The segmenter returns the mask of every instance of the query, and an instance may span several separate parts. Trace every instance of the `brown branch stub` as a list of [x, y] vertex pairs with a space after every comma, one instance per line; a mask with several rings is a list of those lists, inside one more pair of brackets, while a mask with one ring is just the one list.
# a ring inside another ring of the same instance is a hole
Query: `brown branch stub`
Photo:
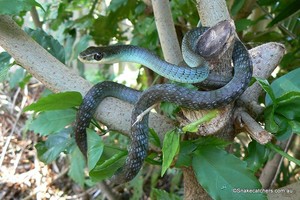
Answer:
[[263, 145], [271, 141], [273, 136], [273, 135], [262, 128], [260, 124], [253, 119], [249, 114], [242, 109], [236, 109], [234, 114], [235, 118], [235, 126], [237, 129], [238, 130], [244, 130], [255, 140], [259, 143]]

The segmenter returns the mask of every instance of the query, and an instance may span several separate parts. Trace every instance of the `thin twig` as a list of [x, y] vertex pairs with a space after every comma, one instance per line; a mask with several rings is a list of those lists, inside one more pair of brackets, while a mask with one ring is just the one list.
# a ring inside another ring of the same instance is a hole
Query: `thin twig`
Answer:
[[[15, 131], [17, 124], [18, 123], [22, 113], [23, 108], [24, 108], [27, 101], [27, 96], [29, 95], [24, 95], [26, 96], [23, 96], [19, 112], [18, 112], [17, 116], [10, 133], [2, 150], [2, 153], [0, 159], [0, 167], [1, 169], [5, 156], [5, 155], [7, 151], [9, 145], [12, 138], [13, 134]], [[16, 93], [19, 93], [19, 89]], [[16, 99], [16, 96], [15, 97]]]
[[42, 29], [42, 23], [39, 18], [38, 11], [37, 13], [36, 7], [33, 6], [31, 10], [30, 11], [31, 16], [33, 20], [35, 26], [38, 28]]
[[[275, 174], [270, 185], [270, 187], [271, 189], [274, 185], [276, 181], [277, 177], [280, 172], [280, 168], [284, 159], [284, 157], [280, 156], [281, 157], [277, 167], [276, 173]], [[283, 147], [284, 145], [284, 152], [287, 152], [293, 137], [295, 136], [292, 134], [287, 141], [287, 142], [282, 145]]]
[[88, 14], [88, 15], [92, 15], [98, 2], [98, 0], [94, 0], [91, 8]]
[[136, 117], [136, 121], [131, 125], [133, 126], [138, 122], [140, 122], [146, 114], [147, 114], [159, 104], [160, 103], [157, 103], [153, 105], [148, 108], [141, 113], [141, 114]]
[[120, 196], [118, 195], [114, 192], [113, 192], [112, 188], [108, 186], [105, 182], [101, 182], [97, 184], [97, 186], [106, 197], [110, 200], [115, 200], [120, 199]]

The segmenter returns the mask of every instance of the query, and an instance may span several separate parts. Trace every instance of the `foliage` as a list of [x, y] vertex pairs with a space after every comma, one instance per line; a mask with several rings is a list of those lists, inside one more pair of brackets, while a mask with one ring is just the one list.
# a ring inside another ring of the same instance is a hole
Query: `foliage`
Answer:
[[[158, 36], [156, 32], [155, 21], [151, 12], [151, 8], [142, 1], [126, 0], [112, 0], [108, 6], [104, 1], [70, 0], [57, 1], [40, 4], [36, 0], [24, 1], [20, 0], [14, 1], [0, 0], [0, 14], [7, 14], [13, 16], [22, 26], [25, 13], [31, 10], [33, 5], [37, 7], [44, 30], [25, 27], [26, 32], [37, 42], [58, 59], [69, 66], [77, 68], [80, 74], [92, 82], [107, 80], [118, 79], [119, 73], [112, 74], [108, 67], [101, 68], [95, 72], [87, 69], [80, 63], [75, 61], [79, 53], [92, 43], [99, 45], [105, 45], [113, 43], [129, 43], [147, 48], [161, 55]], [[254, 194], [244, 193], [232, 193], [233, 189], [242, 188], [256, 189], [261, 187], [255, 176], [270, 158], [271, 150], [280, 153], [293, 162], [298, 162], [273, 145], [263, 146], [253, 141], [246, 145], [242, 143], [235, 143], [235, 154], [229, 154], [223, 149], [230, 143], [211, 137], [201, 138], [189, 141], [181, 139], [184, 137], [181, 131], [175, 130], [167, 133], [162, 144], [156, 132], [150, 130], [150, 142], [154, 146], [163, 150], [150, 153], [146, 160], [145, 170], [130, 185], [135, 190], [134, 197], [140, 199], [143, 189], [144, 179], [143, 175], [145, 171], [156, 165], [162, 166], [162, 170], [152, 171], [150, 193], [152, 199], [181, 199], [177, 194], [180, 188], [173, 189], [169, 193], [161, 189], [157, 188], [159, 175], [172, 177], [169, 181], [178, 187], [178, 180], [180, 176], [172, 173], [173, 168], [179, 168], [192, 165], [198, 181], [214, 199], [224, 198], [245, 199], [266, 199], [261, 193]], [[295, 133], [299, 135], [300, 131], [300, 84], [299, 80], [300, 70], [296, 69], [300, 66], [300, 29], [299, 14], [300, 6], [297, 0], [259, 0], [253, 9], [254, 17], [241, 16], [241, 12], [246, 1], [234, 0], [230, 9], [231, 14], [235, 20], [237, 30], [242, 40], [249, 45], [256, 46], [266, 42], [275, 41], [283, 43], [288, 51], [280, 63], [279, 78], [266, 80], [256, 79], [268, 95], [261, 101], [266, 107], [262, 121], [268, 131], [272, 132], [278, 140], [286, 139]], [[84, 176], [85, 159], [75, 144], [73, 137], [72, 124], [75, 119], [76, 107], [80, 105], [82, 98], [80, 94], [75, 92], [55, 93], [42, 98], [37, 102], [27, 107], [24, 111], [34, 111], [34, 117], [30, 123], [29, 128], [47, 139], [36, 144], [39, 159], [46, 163], [50, 163], [62, 154], [68, 154], [70, 161], [69, 176], [83, 187], [89, 180]], [[110, 132], [108, 137], [103, 139], [93, 130], [95, 126], [88, 130], [88, 158], [87, 163], [90, 179], [95, 182], [111, 177], [117, 169], [123, 165], [127, 152], [125, 148], [128, 142], [126, 138]], [[191, 0], [186, 1], [174, 0], [171, 4], [174, 20], [179, 34], [184, 34], [190, 25], [195, 26], [198, 22], [198, 16], [195, 5], [195, 1]], [[6, 52], [1, 52], [0, 57], [0, 81], [8, 77], [12, 87], [21, 86], [28, 83], [31, 76], [21, 69], [7, 75], [9, 68], [15, 63]], [[192, 132], [204, 121], [208, 121], [217, 114], [213, 112], [204, 118], [183, 128], [183, 132]], [[141, 81], [140, 88], [147, 88], [147, 79], [145, 70], [140, 70], [137, 79]], [[162, 108], [172, 117], [179, 108], [165, 104]], [[290, 178], [295, 175], [290, 173]], [[123, 72], [121, 66], [119, 72]], [[79, 12], [79, 16], [74, 13]]]

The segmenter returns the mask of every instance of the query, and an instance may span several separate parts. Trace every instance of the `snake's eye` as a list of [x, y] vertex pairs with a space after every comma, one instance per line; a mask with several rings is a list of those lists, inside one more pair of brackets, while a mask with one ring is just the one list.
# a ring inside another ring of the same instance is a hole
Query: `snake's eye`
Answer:
[[94, 59], [97, 61], [101, 60], [103, 58], [103, 54], [99, 53], [95, 53], [94, 55]]

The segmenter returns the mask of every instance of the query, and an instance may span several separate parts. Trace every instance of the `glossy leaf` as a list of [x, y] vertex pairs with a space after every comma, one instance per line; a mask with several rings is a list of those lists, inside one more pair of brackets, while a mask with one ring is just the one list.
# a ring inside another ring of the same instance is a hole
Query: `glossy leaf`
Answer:
[[125, 157], [128, 153], [125, 151], [110, 147], [106, 146], [105, 145], [103, 153], [98, 163], [97, 164], [89, 173], [90, 176], [93, 181], [100, 181], [110, 177], [123, 165], [125, 161]]
[[277, 99], [279, 103], [276, 109], [276, 113], [280, 114], [287, 118], [288, 119], [295, 120], [299, 120], [300, 122], [300, 91], [298, 92], [289, 92], [282, 96]]
[[195, 172], [196, 177], [198, 181], [201, 185], [209, 194], [213, 199], [250, 199], [248, 200], [257, 199], [267, 199], [265, 194], [260, 193], [256, 193], [238, 192], [238, 189], [251, 189], [253, 190], [262, 188], [259, 182], [257, 179], [247, 167], [245, 162], [223, 150], [213, 147], [204, 147], [195, 152], [193, 157], [192, 166]]
[[[264, 112], [265, 117], [266, 121], [266, 128], [272, 132], [277, 133], [279, 130], [283, 128], [288, 132], [288, 128], [284, 128], [284, 123], [286, 127], [289, 123], [289, 121], [300, 121], [300, 92], [290, 92], [276, 99], [277, 103], [278, 102], [275, 110], [273, 105], [271, 105], [266, 108]], [[276, 129], [272, 129], [273, 126], [276, 126]], [[271, 119], [275, 120], [276, 121], [271, 121]], [[280, 133], [283, 134], [283, 132]]]
[[204, 122], [208, 122], [214, 118], [218, 115], [218, 110], [213, 110], [209, 112], [204, 116], [196, 121], [184, 126], [182, 129], [183, 132], [197, 132], [198, 130], [199, 125], [203, 124]]
[[274, 93], [272, 88], [271, 87], [269, 83], [266, 79], [258, 78], [260, 77], [255, 77], [255, 78], [258, 82], [260, 85], [270, 97], [273, 103], [274, 104], [276, 105], [277, 104], [276, 97]]
[[254, 172], [258, 172], [256, 171], [259, 170], [267, 160], [268, 158], [269, 153], [268, 149], [264, 146], [260, 144], [255, 141], [251, 141], [253, 142], [250, 142], [247, 149], [248, 153], [246, 157], [245, 156], [245, 160], [247, 163], [248, 168]]
[[30, 105], [24, 108], [24, 111], [33, 111], [37, 112], [53, 110], [61, 110], [75, 107], [80, 105], [82, 101], [82, 97], [80, 93], [78, 92], [63, 92], [61, 93], [51, 94], [45, 97], [39, 99], [37, 102]]
[[41, 113], [40, 113], [37, 118], [33, 120], [31, 124], [29, 125], [29, 129], [34, 131], [34, 132], [43, 136], [45, 136], [53, 133], [62, 129], [66, 126], [70, 124], [74, 121], [76, 115], [76, 111], [74, 110], [69, 110], [71, 109], [67, 110], [49, 111]]
[[[298, 68], [278, 78], [272, 82], [271, 87], [274, 93], [274, 96], [277, 98], [288, 92], [292, 91], [296, 91], [300, 92], [300, 81], [299, 76], [300, 78], [300, 68]], [[266, 95], [265, 101], [267, 106], [271, 104], [271, 100], [269, 95]]]
[[162, 150], [163, 154], [163, 159], [161, 175], [162, 177], [166, 171], [170, 166], [175, 156], [179, 150], [179, 147], [180, 135], [179, 131], [175, 129], [175, 130], [170, 131], [165, 134]]
[[180, 167], [186, 167], [191, 166], [192, 160], [192, 152], [196, 150], [197, 149], [197, 145], [195, 143], [188, 141], [182, 141], [180, 144], [180, 151], [179, 151], [175, 166], [179, 168]]
[[215, 147], [224, 148], [230, 144], [230, 142], [222, 140], [222, 139], [214, 137], [210, 137], [206, 136], [208, 137], [201, 137], [195, 140], [189, 141], [182, 141], [180, 144], [180, 151], [178, 155], [176, 165], [174, 166], [179, 167], [186, 166], [186, 167], [191, 165], [193, 152], [198, 148], [207, 147]]
[[101, 138], [96, 132], [89, 129], [87, 129], [87, 135], [88, 149], [87, 153], [88, 159], [88, 168], [90, 172], [94, 167], [95, 167], [101, 156], [103, 152], [104, 144]]
[[85, 169], [85, 159], [83, 155], [77, 146], [76, 146], [70, 155], [70, 159], [71, 163], [70, 164], [70, 169], [68, 173], [69, 176], [77, 183], [82, 187], [84, 186], [85, 176], [84, 167]]
[[293, 133], [295, 133], [300, 134], [300, 122], [298, 121], [289, 121], [289, 125], [291, 126]]
[[279, 128], [274, 119], [274, 114], [275, 110], [277, 107], [277, 101], [274, 93], [270, 85], [267, 80], [256, 77], [255, 78], [260, 85], [266, 92], [270, 97], [272, 100], [273, 106], [272, 104], [271, 110], [268, 111], [270, 112], [266, 112], [264, 113], [268, 113], [266, 118], [266, 124], [267, 130], [268, 130], [273, 133], [277, 132]]
[[18, 15], [20, 12], [25, 11], [30, 11], [33, 6], [37, 6], [43, 9], [43, 8], [39, 3], [34, 0], [0, 0], [0, 14], [5, 15]]
[[49, 135], [46, 141], [47, 142], [41, 142], [39, 143], [35, 146], [37, 150], [39, 159], [43, 162], [44, 162], [48, 164], [57, 159], [61, 152], [62, 152], [67, 149], [70, 145], [74, 143], [74, 140], [70, 137], [71, 133], [73, 130], [69, 128], [70, 129], [64, 129], [56, 133]]
[[300, 5], [299, 0], [295, 0], [292, 2], [288, 3], [286, 7], [280, 11], [280, 13], [270, 22], [268, 26], [270, 27], [279, 22], [291, 16], [300, 10]]

